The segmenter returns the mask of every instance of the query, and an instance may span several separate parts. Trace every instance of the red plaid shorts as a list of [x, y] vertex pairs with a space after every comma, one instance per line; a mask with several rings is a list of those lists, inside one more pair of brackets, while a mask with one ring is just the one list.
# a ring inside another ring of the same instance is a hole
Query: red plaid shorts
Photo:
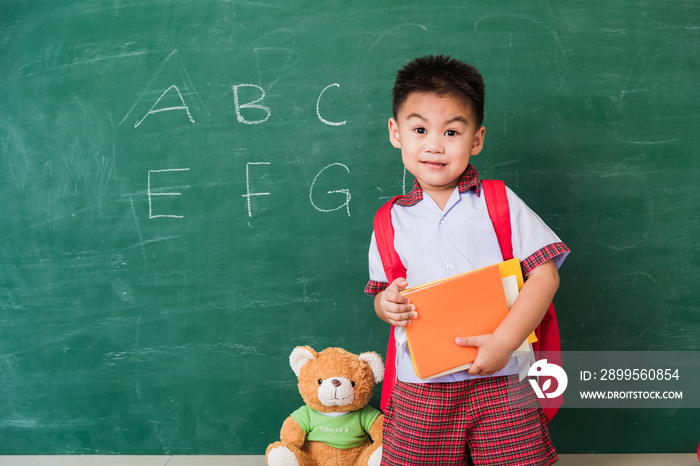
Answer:
[[419, 384], [397, 382], [387, 407], [384, 423], [382, 465], [392, 466], [425, 465], [548, 465], [557, 461], [558, 457], [550, 438], [543, 412], [539, 407], [533, 389], [526, 380], [519, 382], [518, 375], [475, 379], [460, 382]]

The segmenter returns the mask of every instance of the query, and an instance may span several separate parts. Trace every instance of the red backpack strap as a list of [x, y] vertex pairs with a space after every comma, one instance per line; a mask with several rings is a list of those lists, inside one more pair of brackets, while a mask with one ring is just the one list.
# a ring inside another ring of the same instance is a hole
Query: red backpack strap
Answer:
[[512, 241], [512, 232], [508, 205], [507, 194], [505, 187], [505, 183], [501, 180], [482, 180], [482, 185], [489, 216], [494, 226], [499, 245], [504, 261], [509, 260], [513, 258]]
[[[481, 180], [483, 192], [490, 217], [494, 226], [500, 249], [504, 260], [513, 259], [512, 240], [512, 233], [505, 182], [498, 180]], [[547, 311], [540, 324], [535, 331], [538, 341], [532, 344], [536, 359], [540, 359], [540, 352], [547, 352], [546, 356], [549, 362], [561, 366], [561, 347], [558, 323], [553, 303], [550, 303]], [[556, 398], [547, 398], [539, 400], [548, 423], [550, 422], [564, 401], [561, 396]]]
[[389, 283], [393, 282], [396, 278], [405, 277], [406, 271], [394, 247], [394, 231], [391, 219], [391, 210], [394, 204], [401, 196], [395, 196], [378, 210], [374, 219], [374, 228], [375, 238], [386, 276]]
[[[544, 356], [549, 362], [562, 366], [561, 349], [561, 341], [558, 323], [553, 303], [550, 303], [546, 313], [539, 325], [535, 331], [538, 341], [532, 344], [536, 359], [540, 359]], [[558, 397], [540, 399], [539, 402], [544, 412], [547, 422], [550, 422], [563, 403], [563, 395]]]
[[[374, 223], [374, 230], [375, 238], [384, 269], [386, 277], [389, 283], [393, 282], [397, 278], [406, 277], [406, 270], [401, 261], [394, 247], [394, 231], [391, 219], [391, 210], [394, 204], [401, 196], [396, 196], [380, 208], [375, 216]], [[394, 327], [391, 328], [385, 361], [385, 369], [380, 406], [383, 411], [386, 411], [389, 399], [394, 387], [396, 380], [396, 346], [394, 334]]]

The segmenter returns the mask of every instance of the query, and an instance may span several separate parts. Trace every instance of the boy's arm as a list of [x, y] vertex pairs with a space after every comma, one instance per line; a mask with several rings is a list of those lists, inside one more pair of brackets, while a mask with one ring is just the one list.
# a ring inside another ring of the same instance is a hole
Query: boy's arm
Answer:
[[411, 304], [408, 298], [399, 293], [409, 285], [404, 278], [398, 278], [385, 289], [376, 295], [374, 302], [375, 311], [380, 319], [395, 326], [402, 327], [409, 325], [411, 320], [416, 318], [415, 306]]
[[507, 365], [511, 355], [539, 324], [544, 316], [559, 286], [559, 277], [557, 268], [553, 260], [549, 260], [536, 268], [530, 273], [509, 313], [493, 334], [470, 337], [460, 337], [455, 340], [458, 345], [477, 347], [478, 351], [477, 357], [467, 372], [473, 375], [490, 375], [503, 368]]

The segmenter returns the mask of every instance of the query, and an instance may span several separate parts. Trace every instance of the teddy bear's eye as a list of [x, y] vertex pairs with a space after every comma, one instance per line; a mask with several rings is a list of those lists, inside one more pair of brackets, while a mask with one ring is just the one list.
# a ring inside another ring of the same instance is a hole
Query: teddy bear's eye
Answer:
[[323, 382], [323, 380], [322, 379], [318, 379], [318, 383], [320, 386]]
[[355, 382], [353, 382], [355, 381], [351, 382], [352, 387], [355, 387]]

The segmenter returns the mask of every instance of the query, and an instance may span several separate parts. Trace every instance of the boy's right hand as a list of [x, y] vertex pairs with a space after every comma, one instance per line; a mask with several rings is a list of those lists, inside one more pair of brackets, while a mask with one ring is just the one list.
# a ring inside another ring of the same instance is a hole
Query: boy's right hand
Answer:
[[405, 327], [410, 324], [411, 320], [419, 317], [415, 311], [415, 307], [408, 298], [399, 293], [409, 285], [405, 278], [398, 278], [391, 283], [387, 288], [376, 296], [375, 301], [375, 310], [379, 318], [395, 326], [401, 327]]

